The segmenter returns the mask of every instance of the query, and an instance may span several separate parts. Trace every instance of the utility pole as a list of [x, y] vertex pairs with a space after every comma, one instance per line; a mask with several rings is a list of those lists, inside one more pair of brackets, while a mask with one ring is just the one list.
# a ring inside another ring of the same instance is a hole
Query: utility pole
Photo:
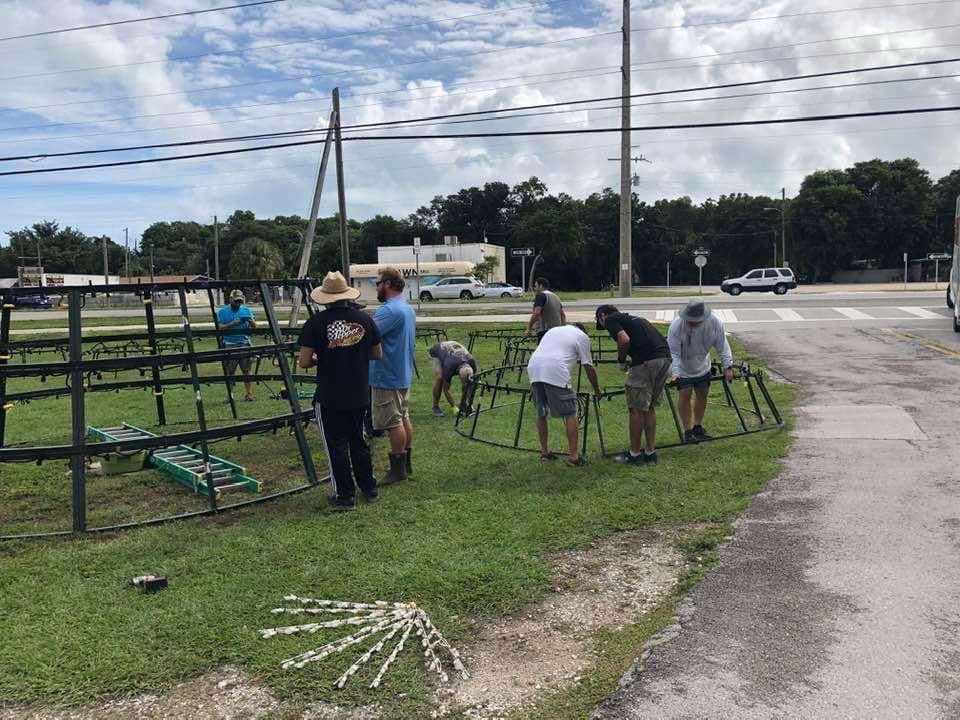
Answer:
[[124, 269], [126, 280], [129, 284], [130, 273], [129, 275], [129, 247], [128, 228], [124, 228], [125, 238], [125, 269]]
[[630, 297], [632, 293], [632, 199], [630, 163], [631, 134], [629, 129], [631, 124], [630, 91], [631, 86], [630, 67], [630, 0], [624, 0], [623, 5], [622, 49], [622, 99], [620, 174], [620, 263], [620, 297]]
[[785, 222], [785, 209], [786, 205], [785, 192], [785, 188], [782, 188], [781, 222], [781, 242], [782, 246], [781, 261], [784, 267], [788, 266], [786, 253], [785, 230], [786, 229]]
[[339, 223], [342, 267], [342, 272], [348, 284], [350, 284], [350, 262], [347, 227], [342, 149], [340, 105], [339, 94], [339, 88], [335, 87], [332, 92], [333, 110], [335, 118], [334, 130], [335, 140], [335, 160], [338, 190]]
[[[107, 243], [107, 237], [104, 235], [102, 239], [102, 253], [103, 261], [104, 283], [107, 287], [109, 284], [108, 254]], [[109, 293], [105, 297], [107, 307], [111, 306], [110, 305]]]
[[[214, 214], [214, 266], [215, 280], [220, 281], [219, 235], [218, 217]], [[218, 304], [222, 304], [222, 294], [219, 288], [216, 290]]]
[[[305, 278], [308, 273], [316, 225], [328, 163], [333, 132], [336, 119], [335, 113], [332, 109], [329, 122], [319, 169], [307, 227], [304, 240], [297, 277], [299, 279]], [[298, 285], [294, 290], [289, 325], [290, 329], [296, 327], [302, 300], [301, 290]]]
[[152, 241], [149, 245], [149, 255], [150, 271], [150, 275], [151, 283], [155, 282], [154, 281], [154, 259], [153, 244]]

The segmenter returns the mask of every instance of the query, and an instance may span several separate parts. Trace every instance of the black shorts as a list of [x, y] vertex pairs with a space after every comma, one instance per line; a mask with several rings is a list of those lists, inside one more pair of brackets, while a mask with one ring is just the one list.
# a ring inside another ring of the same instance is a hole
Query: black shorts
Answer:
[[688, 387], [699, 388], [706, 386], [708, 387], [713, 377], [712, 372], [709, 372], [703, 375], [695, 377], [678, 377], [675, 386], [677, 390], [683, 389]]

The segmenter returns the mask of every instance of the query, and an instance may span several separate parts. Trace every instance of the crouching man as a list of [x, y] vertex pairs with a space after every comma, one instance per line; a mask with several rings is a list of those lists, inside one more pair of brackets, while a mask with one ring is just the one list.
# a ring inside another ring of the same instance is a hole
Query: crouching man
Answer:
[[[433, 414], [437, 417], [443, 416], [443, 412], [439, 405], [441, 390], [451, 406], [465, 414], [469, 414], [468, 399], [469, 382], [478, 369], [474, 358], [464, 346], [458, 342], [448, 340], [436, 344], [428, 351], [433, 367], [435, 375], [435, 380], [433, 388]], [[460, 377], [461, 385], [461, 395], [459, 407], [454, 401], [451, 391], [451, 381], [456, 374]]]
[[553, 417], [564, 420], [569, 452], [568, 464], [577, 467], [586, 465], [587, 461], [580, 454], [577, 415], [577, 396], [571, 385], [571, 367], [579, 362], [583, 367], [597, 397], [601, 395], [596, 372], [593, 363], [590, 340], [582, 324], [577, 324], [554, 327], [546, 332], [528, 362], [528, 374], [531, 385], [531, 397], [536, 404], [538, 415], [537, 427], [542, 459], [553, 460], [557, 457], [549, 448], [547, 417], [548, 413]]
[[[668, 334], [668, 342], [672, 359], [672, 371], [678, 393], [678, 410], [684, 430], [684, 442], [697, 442], [712, 439], [702, 426], [711, 382], [711, 367], [710, 350], [714, 349], [719, 355], [725, 379], [729, 382], [733, 380], [732, 352], [726, 337], [723, 323], [702, 300], [695, 299], [690, 301], [672, 322]], [[691, 396], [693, 396], [693, 405], [691, 409]]]
[[629, 416], [630, 449], [613, 458], [618, 462], [634, 465], [657, 462], [656, 445], [656, 409], [659, 404], [665, 384], [670, 377], [671, 361], [670, 349], [664, 336], [646, 319], [622, 313], [613, 305], [602, 305], [596, 311], [596, 327], [601, 330], [605, 329], [616, 342], [618, 349], [618, 360], [622, 366], [629, 357], [625, 387], [625, 393]]

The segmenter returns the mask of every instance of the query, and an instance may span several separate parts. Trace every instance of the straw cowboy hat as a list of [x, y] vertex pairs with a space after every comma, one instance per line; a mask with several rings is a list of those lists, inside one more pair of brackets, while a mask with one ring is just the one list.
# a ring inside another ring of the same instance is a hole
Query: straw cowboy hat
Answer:
[[361, 292], [359, 289], [350, 287], [347, 283], [343, 275], [337, 271], [332, 272], [328, 272], [323, 281], [321, 287], [313, 289], [310, 294], [310, 298], [315, 302], [319, 304], [330, 304], [344, 300], [354, 300], [360, 296]]
[[679, 316], [686, 321], [697, 322], [703, 321], [710, 317], [712, 311], [702, 300], [696, 299], [691, 299], [683, 309], [679, 312]]

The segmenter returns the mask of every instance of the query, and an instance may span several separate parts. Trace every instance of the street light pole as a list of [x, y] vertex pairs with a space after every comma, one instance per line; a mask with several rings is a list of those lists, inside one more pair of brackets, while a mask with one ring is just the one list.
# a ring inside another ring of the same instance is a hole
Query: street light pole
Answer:
[[782, 246], [781, 261], [786, 268], [788, 265], [786, 257], [785, 230], [785, 208], [786, 204], [785, 191], [785, 186], [782, 190], [782, 203], [780, 208], [781, 216], [781, 242]]

